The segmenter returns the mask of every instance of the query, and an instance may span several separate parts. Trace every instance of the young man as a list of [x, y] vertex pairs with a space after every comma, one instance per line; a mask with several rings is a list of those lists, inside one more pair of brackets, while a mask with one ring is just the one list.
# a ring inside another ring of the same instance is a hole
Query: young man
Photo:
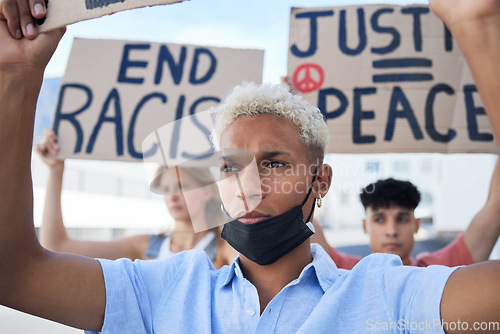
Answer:
[[[433, 253], [421, 254], [415, 261], [410, 255], [414, 245], [414, 234], [418, 232], [420, 224], [420, 219], [416, 218], [414, 212], [420, 201], [420, 194], [416, 187], [410, 182], [390, 178], [372, 183], [363, 188], [360, 195], [361, 201], [365, 209], [366, 217], [363, 221], [363, 229], [369, 236], [369, 242], [372, 252], [394, 254], [400, 256], [404, 265], [424, 267], [431, 265], [441, 265], [452, 266], [467, 265], [488, 260], [492, 250], [500, 235], [500, 160], [497, 161], [491, 180], [488, 198], [484, 206], [475, 216], [464, 233], [459, 234], [457, 238], [443, 249]], [[351, 269], [360, 261], [361, 257], [344, 254], [329, 245], [320, 227], [316, 225], [316, 232], [310, 241], [320, 243], [327, 250], [334, 261], [339, 268]]]
[[[223, 235], [242, 255], [231, 266], [215, 271], [205, 254], [195, 251], [184, 252], [166, 261], [96, 260], [69, 254], [55, 253], [40, 248], [34, 232], [30, 163], [34, 110], [44, 68], [62, 35], [62, 30], [36, 36], [29, 11], [38, 18], [44, 15], [43, 4], [37, 0], [26, 1], [3, 0], [0, 4], [0, 14], [6, 19], [0, 22], [0, 99], [2, 106], [0, 115], [0, 155], [4, 161], [0, 166], [0, 190], [3, 195], [0, 207], [0, 304], [76, 327], [108, 333], [237, 333], [357, 333], [388, 328], [395, 332], [412, 331], [442, 333], [441, 318], [448, 333], [463, 332], [463, 324], [475, 329], [476, 322], [498, 322], [500, 263], [492, 261], [458, 269], [438, 266], [426, 268], [405, 267], [392, 255], [376, 254], [362, 261], [351, 271], [337, 269], [327, 254], [319, 247], [310, 247], [308, 238], [312, 233], [306, 221], [311, 221], [315, 198], [327, 193], [331, 180], [331, 167], [322, 163], [326, 138], [326, 127], [319, 112], [299, 97], [289, 94], [285, 88], [249, 85], [235, 90], [218, 109], [218, 140], [222, 154], [221, 172], [228, 177], [221, 190], [226, 212], [232, 221], [225, 225]], [[448, 0], [442, 0], [436, 4], [437, 13], [447, 13], [446, 21], [461, 43], [470, 62], [496, 134], [500, 134], [499, 87], [497, 63], [500, 49], [497, 33], [500, 29], [500, 3], [463, 0], [445, 4]], [[245, 158], [249, 152], [255, 159], [257, 165], [247, 165]], [[479, 49], [483, 52], [472, 55], [467, 51]]]

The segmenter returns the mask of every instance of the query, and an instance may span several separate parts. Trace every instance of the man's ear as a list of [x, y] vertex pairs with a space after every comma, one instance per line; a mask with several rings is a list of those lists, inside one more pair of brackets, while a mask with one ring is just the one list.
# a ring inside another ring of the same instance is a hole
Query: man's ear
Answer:
[[363, 219], [363, 229], [365, 234], [368, 234], [367, 228], [367, 224], [366, 219]]
[[316, 194], [320, 193], [323, 198], [327, 194], [330, 188], [333, 177], [333, 171], [330, 165], [326, 164], [321, 164], [319, 167], [317, 177], [317, 187], [315, 187]]
[[416, 218], [415, 221], [415, 229], [414, 233], [415, 235], [418, 231], [419, 230], [421, 221], [420, 218]]

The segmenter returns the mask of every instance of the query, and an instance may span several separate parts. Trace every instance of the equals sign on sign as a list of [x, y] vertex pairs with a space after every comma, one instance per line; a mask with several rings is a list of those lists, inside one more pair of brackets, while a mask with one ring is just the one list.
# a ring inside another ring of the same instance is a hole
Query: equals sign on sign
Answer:
[[432, 74], [419, 71], [415, 69], [428, 68], [432, 68], [432, 62], [430, 59], [420, 58], [395, 58], [393, 59], [375, 60], [372, 64], [374, 69], [379, 69], [383, 70], [392, 69], [400, 70], [397, 72], [391, 70], [391, 73], [381, 74], [375, 74], [372, 78], [374, 83], [401, 82], [409, 82], [430, 81], [434, 80]]
[[88, 10], [92, 9], [101, 8], [107, 6], [111, 4], [123, 2], [126, 0], [85, 0], [86, 7]]

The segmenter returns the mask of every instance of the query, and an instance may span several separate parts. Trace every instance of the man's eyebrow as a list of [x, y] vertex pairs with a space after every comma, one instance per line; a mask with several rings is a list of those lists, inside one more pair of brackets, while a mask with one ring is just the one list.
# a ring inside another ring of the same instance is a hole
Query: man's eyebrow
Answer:
[[410, 214], [410, 212], [406, 211], [400, 211], [396, 214], [399, 216], [409, 216]]
[[237, 158], [233, 155], [224, 155], [219, 158], [219, 161], [225, 161], [232, 162], [237, 161]]
[[287, 155], [290, 156], [291, 154], [291, 153], [283, 151], [267, 151], [265, 152], [261, 152], [263, 153], [259, 154], [261, 159], [268, 159], [273, 158], [277, 156], [283, 155]]
[[227, 155], [223, 155], [218, 159], [219, 163], [218, 161], [219, 164], [223, 163], [227, 163], [236, 165], [245, 166], [251, 163], [253, 159], [253, 155], [249, 156], [245, 155], [231, 154], [225, 154]]
[[[277, 156], [284, 155], [291, 156], [291, 153], [283, 151], [264, 151], [266, 152], [259, 153], [260, 160], [261, 159], [268, 159], [273, 158]], [[226, 154], [228, 155], [224, 155], [219, 158], [220, 161], [224, 161], [233, 162], [241, 160], [242, 159], [237, 156], [232, 154]]]

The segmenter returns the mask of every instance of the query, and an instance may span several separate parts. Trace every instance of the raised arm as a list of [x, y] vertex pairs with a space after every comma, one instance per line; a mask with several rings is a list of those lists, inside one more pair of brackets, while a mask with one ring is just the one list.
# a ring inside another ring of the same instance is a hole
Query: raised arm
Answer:
[[125, 257], [132, 259], [144, 259], [151, 235], [139, 235], [111, 241], [106, 241], [76, 240], [69, 237], [66, 230], [63, 219], [61, 203], [61, 197], [64, 168], [64, 161], [54, 157], [59, 153], [59, 146], [57, 137], [53, 131], [46, 130], [44, 140], [37, 145], [37, 152], [48, 167], [49, 173], [47, 183], [44, 209], [40, 231], [40, 241], [43, 247], [53, 251], [71, 253], [96, 258], [116, 259]]
[[57, 141], [57, 137], [53, 131], [46, 129], [44, 132], [44, 140], [36, 146], [36, 150], [43, 162], [47, 165], [49, 172], [47, 183], [44, 209], [40, 231], [39, 235], [42, 246], [50, 250], [57, 251], [63, 251], [62, 246], [68, 238], [64, 224], [62, 215], [61, 202], [61, 197], [64, 168], [64, 160], [54, 158], [57, 154], [59, 150]]
[[464, 234], [464, 239], [467, 247], [472, 256], [474, 262], [487, 261], [500, 235], [500, 159], [497, 160], [490, 183], [489, 193], [488, 198], [484, 206], [474, 217]]
[[[500, 71], [499, 67], [500, 61], [500, 44], [498, 38], [500, 31], [500, 17], [499, 10], [500, 4], [497, 0], [461, 1], [456, 2], [448, 0], [443, 1], [431, 1], [432, 8], [446, 23], [458, 42], [470, 68], [481, 97], [491, 125], [497, 146], [500, 149], [500, 94], [498, 94], [500, 87]], [[498, 160], [490, 184], [490, 190], [487, 202], [481, 210], [473, 219], [464, 236], [466, 244], [475, 262], [487, 260], [500, 234], [500, 168]]]
[[36, 36], [32, 15], [38, 18], [45, 16], [44, 2], [40, 0], [26, 0], [1, 0], [0, 6], [0, 125], [0, 155], [2, 162], [0, 166], [0, 192], [2, 196], [0, 203], [0, 304], [76, 327], [98, 330], [102, 326], [105, 307], [105, 287], [101, 268], [98, 261], [78, 256], [55, 253], [44, 250], [38, 243], [33, 224], [33, 194], [30, 167], [34, 117], [37, 98], [42, 81], [44, 69], [64, 32], [63, 29]]
[[[500, 82], [500, 41], [498, 37], [500, 33], [500, 0], [431, 0], [430, 4], [432, 9], [437, 16], [442, 18], [458, 42], [472, 73], [489, 119], [498, 148], [500, 146]], [[441, 316], [445, 322], [457, 324], [459, 321], [468, 323], [469, 330], [473, 328], [475, 322], [498, 322], [498, 310], [500, 310], [500, 261], [489, 261], [459, 269], [451, 275], [445, 287], [441, 302]], [[455, 330], [448, 329], [447, 333], [461, 333], [468, 332], [454, 326]], [[495, 331], [480, 331], [486, 333]]]

